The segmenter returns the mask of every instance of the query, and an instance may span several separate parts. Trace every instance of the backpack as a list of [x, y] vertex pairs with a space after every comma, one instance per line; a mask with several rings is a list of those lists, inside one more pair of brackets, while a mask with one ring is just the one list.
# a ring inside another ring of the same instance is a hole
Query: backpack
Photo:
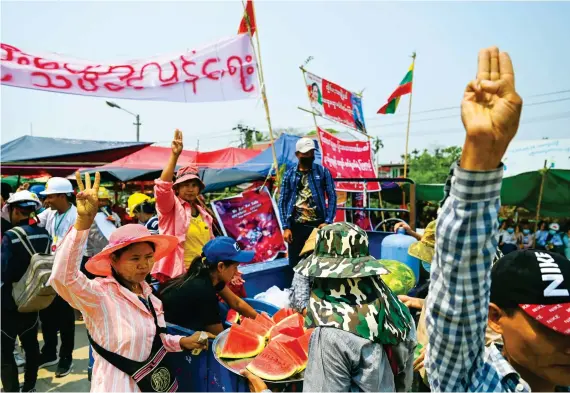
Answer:
[[31, 256], [30, 262], [26, 271], [20, 280], [13, 284], [13, 289], [12, 293], [14, 300], [19, 312], [25, 313], [30, 312], [36, 312], [46, 308], [51, 304], [57, 294], [55, 290], [50, 286], [46, 284], [51, 275], [54, 261], [54, 256], [49, 254], [51, 242], [48, 240], [46, 249], [44, 253], [38, 253], [29, 240], [26, 232], [21, 227], [15, 227], [8, 231], [16, 235]]

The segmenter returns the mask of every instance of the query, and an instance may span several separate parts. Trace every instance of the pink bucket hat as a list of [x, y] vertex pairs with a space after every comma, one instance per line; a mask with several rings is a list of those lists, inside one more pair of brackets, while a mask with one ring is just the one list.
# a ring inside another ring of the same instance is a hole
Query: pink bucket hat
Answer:
[[175, 236], [165, 235], [152, 235], [145, 226], [138, 224], [128, 224], [113, 231], [109, 239], [109, 243], [102, 251], [91, 258], [86, 264], [85, 268], [91, 273], [98, 276], [109, 276], [112, 274], [111, 269], [111, 254], [120, 249], [128, 246], [134, 243], [146, 242], [150, 242], [154, 244], [155, 248], [154, 256], [155, 260], [159, 260], [174, 251], [178, 244], [178, 240]]
[[187, 166], [179, 169], [176, 174], [176, 179], [174, 185], [182, 183], [187, 181], [197, 179], [200, 184], [202, 190], [206, 187], [199, 176], [198, 168], [195, 166]]

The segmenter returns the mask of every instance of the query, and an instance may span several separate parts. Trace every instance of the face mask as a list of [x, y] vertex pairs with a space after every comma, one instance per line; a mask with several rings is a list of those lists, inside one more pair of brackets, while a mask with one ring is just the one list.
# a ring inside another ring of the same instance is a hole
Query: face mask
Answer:
[[549, 234], [554, 235], [558, 232], [556, 231], [551, 229], [550, 231], [549, 229]]
[[530, 230], [528, 229], [524, 229], [523, 232], [526, 236], [527, 235], [530, 233]]
[[300, 157], [299, 160], [300, 164], [304, 167], [311, 167], [315, 159], [314, 157]]
[[514, 229], [513, 228], [509, 228], [508, 227], [507, 232], [511, 234], [514, 233]]

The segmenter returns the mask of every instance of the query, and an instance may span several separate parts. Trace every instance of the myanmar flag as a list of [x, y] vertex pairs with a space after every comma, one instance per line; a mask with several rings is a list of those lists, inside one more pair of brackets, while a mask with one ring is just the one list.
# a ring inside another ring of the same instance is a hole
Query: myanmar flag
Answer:
[[401, 96], [412, 93], [413, 72], [414, 66], [413, 62], [406, 75], [400, 83], [396, 90], [392, 94], [388, 99], [386, 104], [378, 110], [377, 114], [393, 114], [396, 110]]

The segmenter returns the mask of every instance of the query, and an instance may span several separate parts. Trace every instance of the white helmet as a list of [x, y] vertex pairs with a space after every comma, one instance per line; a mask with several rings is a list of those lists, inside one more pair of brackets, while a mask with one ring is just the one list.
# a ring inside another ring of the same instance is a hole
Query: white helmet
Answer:
[[64, 178], [58, 177], [53, 177], [48, 180], [44, 191], [40, 192], [41, 195], [64, 194], [69, 194], [74, 192], [72, 185], [70, 181]]
[[559, 231], [560, 229], [560, 227], [558, 223], [552, 223], [549, 225], [549, 229], [552, 230]]
[[27, 190], [23, 190], [15, 193], [10, 196], [10, 198], [6, 201], [7, 205], [17, 205], [21, 207], [35, 207], [36, 210], [40, 208], [42, 204], [37, 195]]

